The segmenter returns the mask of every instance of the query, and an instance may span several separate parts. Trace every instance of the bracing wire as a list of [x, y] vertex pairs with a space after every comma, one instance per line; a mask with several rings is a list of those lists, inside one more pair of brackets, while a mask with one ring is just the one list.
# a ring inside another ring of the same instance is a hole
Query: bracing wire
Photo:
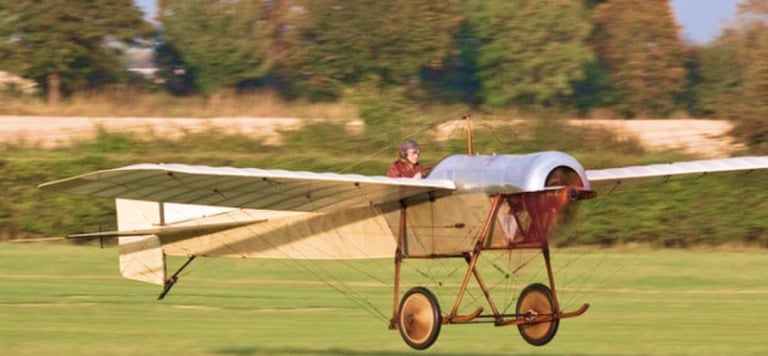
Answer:
[[[334, 279], [331, 275], [320, 273], [319, 262], [310, 260], [300, 260], [303, 262], [297, 262], [301, 269], [314, 276], [357, 304], [370, 311], [375, 315], [388, 322], [388, 317], [369, 301], [364, 299], [364, 295], [354, 290], [351, 286], [340, 283], [341, 279]], [[583, 288], [586, 281], [591, 279], [595, 272], [607, 259], [602, 259], [598, 264], [588, 271], [576, 276], [567, 276], [568, 268], [579, 261], [587, 252], [583, 252], [566, 263], [561, 265], [558, 270], [567, 277], [561, 284], [568, 285], [578, 283], [575, 281], [581, 281], [579, 288]], [[379, 155], [399, 143], [394, 141], [390, 146], [385, 146], [378, 150], [345, 167], [342, 172], [348, 171], [365, 161]], [[345, 262], [346, 266], [357, 271], [378, 282], [386, 285], [387, 283], [354, 264]], [[418, 136], [430, 129], [430, 125], [417, 126], [412, 135]], [[497, 130], [488, 130], [496, 144], [502, 145], [502, 141]], [[612, 273], [596, 284], [600, 285], [618, 273], [618, 268]], [[504, 275], [503, 267], [492, 262], [492, 267]], [[417, 272], [426, 276], [432, 274], [432, 269]], [[478, 126], [491, 127], [490, 124], [482, 121], [477, 122]], [[456, 125], [452, 130], [451, 135], [461, 127]], [[448, 273], [453, 274], [460, 269], [458, 267]], [[598, 207], [603, 204], [603, 199], [597, 202]], [[524, 262], [518, 269], [526, 266], [529, 262]], [[192, 270], [187, 270], [182, 275], [188, 275]], [[611, 195], [615, 189], [612, 189], [606, 196]], [[628, 262], [623, 262], [622, 269]], [[569, 293], [573, 299], [575, 294]], [[509, 278], [505, 281], [509, 284]], [[505, 298], [509, 301], [513, 298]]]
[[[382, 147], [378, 150], [372, 153], [367, 154], [354, 162], [340, 169], [338, 173], [344, 173], [349, 172], [355, 167], [380, 155], [384, 152], [387, 151], [395, 153], [397, 148], [401, 142], [408, 138], [412, 137], [419, 137], [423, 135], [426, 131], [433, 127], [430, 125], [418, 125], [413, 133], [406, 137], [400, 136], [398, 140]], [[389, 132], [395, 132], [393, 129]], [[384, 137], [389, 137], [388, 135]]]
[[[569, 257], [569, 260], [559, 266], [555, 271], [563, 277], [561, 284], [566, 288], [584, 292], [586, 287], [586, 283], [589, 282], [596, 286], [601, 286], [616, 276], [621, 270], [625, 268], [629, 262], [625, 261], [620, 265], [615, 266], [611, 270], [612, 272], [606, 275], [600, 280], [594, 280], [594, 274], [609, 260], [608, 257], [617, 253], [615, 250], [611, 249], [594, 265], [580, 274], [573, 275], [569, 275], [568, 272], [575, 263], [584, 258], [589, 251], [585, 250]], [[618, 183], [614, 185], [595, 202], [593, 211], [599, 210], [611, 195], [617, 192], [620, 185]], [[574, 303], [575, 299], [582, 293], [568, 293], [569, 297], [564, 300], [560, 305], [566, 305], [570, 303]], [[572, 234], [576, 234], [580, 227], [584, 225], [590, 216], [585, 216], [573, 229]]]
[[[296, 267], [332, 288], [348, 299], [373, 315], [381, 319], [388, 324], [389, 318], [378, 307], [368, 300], [362, 293], [355, 291], [353, 287], [345, 283], [340, 278], [335, 277], [322, 266], [320, 262], [309, 259], [291, 259], [289, 255], [285, 255], [285, 259], [277, 259], [282, 263], [289, 266]], [[350, 261], [341, 259], [336, 262], [341, 261], [346, 268], [353, 270], [382, 285], [388, 285], [388, 283], [380, 279], [376, 276], [364, 270]], [[230, 250], [231, 255], [235, 256], [239, 256], [239, 251], [231, 246], [224, 237], [218, 240], [224, 247]], [[271, 241], [262, 238], [255, 230], [252, 235], [264, 243], [274, 247], [276, 251], [280, 251], [279, 246]], [[180, 276], [186, 276], [194, 272], [194, 267], [183, 272]], [[195, 254], [191, 250], [190, 255]], [[329, 258], [334, 256], [325, 256]], [[288, 261], [294, 261], [290, 264]]]
[[[335, 290], [341, 295], [383, 321], [388, 324], [390, 318], [361, 293], [357, 291], [351, 286], [343, 281], [338, 277], [334, 277], [330, 272], [325, 269], [320, 261], [308, 258], [304, 259], [295, 259], [285, 254], [285, 259], [277, 259], [282, 263], [290, 267], [297, 266], [305, 273], [316, 278], [323, 283]], [[388, 285], [387, 283], [376, 276], [367, 272], [349, 260], [340, 259], [334, 261], [343, 263], [343, 266], [360, 273], [382, 285]], [[261, 237], [255, 233], [254, 236], [258, 236], [259, 240], [268, 244], [280, 251], [279, 246]]]

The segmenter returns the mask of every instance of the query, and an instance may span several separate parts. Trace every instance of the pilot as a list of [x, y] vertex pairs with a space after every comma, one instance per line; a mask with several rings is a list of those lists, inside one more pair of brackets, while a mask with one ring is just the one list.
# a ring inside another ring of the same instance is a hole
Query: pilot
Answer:
[[387, 172], [387, 177], [401, 177], [424, 178], [427, 172], [419, 163], [420, 151], [419, 146], [416, 141], [409, 139], [400, 144], [399, 157], [396, 161], [392, 163]]

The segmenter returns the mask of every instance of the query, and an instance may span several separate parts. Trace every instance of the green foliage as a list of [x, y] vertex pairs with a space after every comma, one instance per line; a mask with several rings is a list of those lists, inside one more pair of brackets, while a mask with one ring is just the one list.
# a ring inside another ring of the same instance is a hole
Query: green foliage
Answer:
[[51, 151], [18, 147], [7, 147], [3, 149], [5, 157], [0, 166], [0, 187], [6, 190], [8, 197], [0, 206], [0, 231], [7, 237], [25, 237], [37, 235], [58, 236], [68, 233], [87, 231], [91, 232], [115, 228], [113, 203], [108, 200], [72, 195], [44, 193], [36, 189], [37, 185], [45, 182], [77, 175], [92, 171], [112, 168], [140, 162], [182, 162], [193, 164], [254, 166], [258, 162], [259, 154], [269, 150], [259, 142], [239, 135], [226, 135], [216, 131], [187, 135], [184, 140], [176, 141], [157, 138], [149, 142], [128, 134], [115, 134], [102, 131], [96, 140], [82, 142], [72, 148], [64, 148]]
[[726, 35], [710, 45], [702, 47], [696, 49], [696, 53], [700, 79], [696, 86], [697, 96], [700, 102], [699, 106], [704, 112], [713, 113], [727, 114], [733, 110], [731, 103], [738, 98], [743, 76], [738, 74], [741, 68], [739, 56], [733, 54], [739, 52], [737, 43], [730, 41], [731, 37]]
[[609, 107], [613, 107], [620, 101], [612, 85], [610, 77], [611, 74], [606, 65], [598, 60], [595, 60], [585, 65], [584, 71], [586, 76], [581, 80], [574, 83], [573, 104], [581, 113], [587, 113], [591, 110]]
[[763, 18], [768, 12], [768, 4], [764, 1], [748, 1], [741, 9], [739, 26], [728, 30], [710, 45], [698, 49], [701, 79], [696, 88], [703, 110], [734, 119], [737, 125], [735, 133], [746, 141], [753, 150], [760, 152], [768, 151], [768, 63], [765, 59], [768, 55], [768, 25]]
[[413, 103], [409, 101], [400, 93], [392, 93], [392, 90], [378, 89], [374, 87], [362, 87], [355, 98], [360, 108], [360, 116], [365, 122], [368, 134], [368, 139], [381, 147], [393, 142], [400, 142], [407, 138], [417, 138], [424, 129], [426, 124], [412, 108]]
[[[667, 0], [511, 0], [507, 1], [357, 0], [230, 1], [208, 0], [170, 1], [159, 1], [160, 40], [154, 53], [159, 77], [150, 87], [156, 88], [161, 81], [172, 95], [204, 94], [191, 100], [205, 115], [263, 115], [269, 103], [241, 109], [238, 102], [247, 88], [282, 94], [291, 99], [319, 101], [339, 100], [357, 105], [367, 125], [390, 133], [366, 137], [382, 147], [390, 142], [420, 135], [435, 122], [414, 110], [435, 104], [522, 110], [554, 109], [584, 116], [667, 116], [687, 113], [735, 120], [737, 134], [756, 152], [768, 151], [768, 63], [768, 30], [765, 19], [768, 7], [766, 0], [743, 0], [738, 16], [718, 40], [706, 46], [685, 48]], [[155, 37], [154, 31], [130, 0], [18, 0], [0, 4], [0, 69], [38, 82], [54, 105], [40, 106], [37, 98], [19, 97], [10, 86], [0, 94], [2, 108], [23, 114], [83, 115], [76, 102], [103, 92], [122, 105], [94, 111], [101, 115], [130, 116], [140, 108], [152, 115], [184, 116], [189, 110], [175, 110], [163, 100], [135, 101], [137, 84], [124, 69], [126, 48], [149, 45], [142, 38]], [[57, 103], [60, 90], [72, 94], [65, 103]], [[43, 108], [30, 111], [30, 103]]]
[[294, 20], [295, 29], [285, 37], [292, 37], [293, 45], [282, 60], [281, 74], [295, 86], [294, 90], [307, 97], [321, 99], [341, 97], [344, 89], [363, 82], [374, 81], [383, 86], [408, 86], [417, 81], [421, 68], [440, 65], [447, 54], [460, 19], [453, 1], [405, 0], [384, 1], [368, 0], [353, 1], [321, 0], [303, 2], [306, 13]]
[[272, 46], [272, 33], [276, 30], [272, 23], [263, 20], [267, 15], [261, 2], [245, 1], [226, 2], [206, 0], [170, 1], [160, 18], [163, 24], [163, 37], [168, 46], [179, 55], [183, 63], [187, 65], [198, 87], [206, 94], [213, 94], [225, 88], [232, 88], [243, 80], [260, 78], [270, 70], [274, 59], [271, 54]]
[[[5, 237], [54, 236], [75, 232], [113, 229], [115, 225], [112, 202], [103, 199], [41, 192], [34, 187], [41, 183], [94, 171], [143, 162], [172, 162], [218, 166], [255, 167], [294, 170], [382, 175], [396, 155], [399, 143], [406, 138], [415, 138], [422, 146], [422, 163], [431, 167], [447, 155], [466, 152], [466, 142], [461, 130], [447, 140], [438, 142], [433, 139], [434, 122], [439, 122], [443, 114], [434, 117], [424, 112], [403, 110], [388, 113], [414, 122], [401, 128], [368, 126], [365, 133], [351, 132], [344, 126], [330, 122], [311, 124], [301, 130], [284, 133], [283, 145], [271, 146], [244, 136], [214, 131], [191, 133], [178, 139], [136, 137], [132, 135], [101, 132], [96, 140], [80, 142], [76, 147], [47, 150], [18, 147], [5, 147], [0, 165], [0, 187], [7, 193], [0, 205], [0, 231]], [[653, 183], [637, 187], [621, 187], [613, 191], [600, 191], [597, 200], [579, 202], [573, 228], [553, 240], [556, 244], [619, 244], [638, 242], [661, 246], [683, 246], [740, 243], [768, 246], [768, 238], [763, 211], [768, 211], [767, 172], [753, 172], [749, 174], [716, 175]], [[573, 154], [586, 168], [601, 168], [686, 160], [691, 157], [645, 153], [635, 142], [619, 142], [610, 133], [592, 129], [572, 128], [552, 118], [558, 116], [550, 112], [538, 112], [545, 120], [521, 120], [513, 124], [503, 115], [487, 114], [473, 120], [474, 151], [481, 154], [523, 153], [547, 150], [559, 150]]]
[[50, 95], [58, 95], [57, 80], [68, 90], [81, 89], [92, 83], [115, 82], [123, 69], [119, 56], [127, 44], [134, 43], [140, 37], [150, 34], [149, 24], [143, 22], [141, 12], [129, 1], [112, 0], [106, 1], [21, 0], [4, 2], [0, 7], [0, 64], [25, 77], [33, 78], [46, 87]]
[[170, 44], [166, 42], [160, 42], [155, 47], [155, 64], [158, 68], [156, 75], [162, 79], [164, 87], [168, 92], [174, 95], [188, 95], [196, 92], [197, 90], [194, 76], [192, 72], [186, 68], [186, 63], [182, 60], [180, 55], [176, 49]]
[[[688, 247], [700, 245], [719, 245], [739, 242], [768, 247], [768, 230], [763, 212], [768, 208], [766, 189], [767, 172], [754, 172], [747, 174], [742, 173], [678, 178], [672, 178], [669, 182], [659, 178], [639, 186], [616, 187], [611, 190], [601, 191], [595, 201], [587, 201], [579, 203], [578, 227], [568, 232], [561, 243], [569, 243], [567, 239], [579, 236], [575, 243], [589, 243], [609, 245], [639, 243], [665, 247]], [[617, 217], [622, 217], [620, 225], [613, 222]]]
[[675, 97], [682, 92], [686, 82], [685, 51], [668, 0], [607, 0], [596, 6], [593, 12], [595, 27], [593, 41], [599, 58], [610, 70], [613, 86], [621, 95], [621, 106], [628, 115], [667, 115], [674, 109]]
[[443, 65], [439, 67], [423, 68], [420, 81], [426, 96], [419, 100], [445, 103], [464, 103], [476, 106], [479, 102], [477, 95], [479, 90], [479, 80], [477, 76], [477, 40], [470, 27], [468, 21], [463, 21], [455, 38], [451, 52], [445, 59]]
[[591, 29], [583, 3], [569, 0], [551, 0], [545, 1], [523, 0], [491, 2], [479, 0], [467, 2], [465, 6], [471, 32], [476, 38], [468, 46], [475, 46], [477, 73], [480, 85], [479, 95], [484, 103], [493, 107], [501, 107], [513, 105], [563, 105], [570, 101], [574, 82], [584, 79], [584, 67], [593, 57], [587, 41]]
[[738, 124], [737, 134], [745, 139], [753, 149], [768, 153], [768, 60], [768, 25], [764, 22], [753, 22], [746, 28], [743, 35], [743, 53], [741, 70], [743, 77], [741, 89], [741, 94], [736, 102], [730, 105], [737, 113], [735, 117]]
[[[150, 87], [156, 88], [161, 81], [172, 95], [204, 94], [192, 101], [207, 115], [262, 115], [267, 104], [249, 108], [237, 107], [241, 94], [253, 88], [299, 100], [350, 102], [358, 106], [366, 125], [391, 133], [368, 137], [380, 146], [420, 134], [434, 122], [412, 109], [438, 104], [523, 110], [553, 109], [590, 117], [625, 115], [659, 117], [686, 113], [732, 119], [737, 123], [736, 133], [756, 152], [768, 151], [767, 137], [768, 39], [765, 18], [768, 7], [766, 0], [742, 1], [738, 16], [718, 40], [704, 47], [684, 47], [667, 0], [512, 0], [506, 1], [358, 0], [230, 1], [208, 0], [159, 1], [160, 40], [154, 53], [159, 77]], [[38, 110], [26, 109], [38, 99], [15, 97], [11, 88], [0, 94], [2, 105], [8, 112], [83, 115], [73, 103], [97, 93], [108, 93], [124, 106], [114, 110], [98, 110], [99, 114], [130, 116], [146, 103], [134, 101], [137, 83], [124, 70], [126, 48], [148, 44], [141, 39], [156, 36], [132, 2], [124, 0], [18, 0], [0, 4], [0, 69], [37, 81], [53, 103]], [[174, 109], [153, 99], [151, 115], [182, 116], [189, 111]], [[57, 103], [60, 90], [72, 94], [65, 103]]]
[[[45, 194], [35, 189], [37, 184], [90, 170], [102, 169], [105, 163], [104, 156], [83, 152], [76, 156], [67, 158], [67, 154], [44, 154], [28, 156], [22, 151], [17, 154], [11, 154], [0, 169], [8, 197], [7, 204], [11, 214], [0, 227], [11, 238], [20, 238], [45, 232], [49, 236], [59, 236], [67, 232], [86, 230], [97, 231], [104, 227], [114, 228], [114, 211], [111, 202], [83, 197]], [[67, 206], [77, 207], [76, 211], [66, 211]]]

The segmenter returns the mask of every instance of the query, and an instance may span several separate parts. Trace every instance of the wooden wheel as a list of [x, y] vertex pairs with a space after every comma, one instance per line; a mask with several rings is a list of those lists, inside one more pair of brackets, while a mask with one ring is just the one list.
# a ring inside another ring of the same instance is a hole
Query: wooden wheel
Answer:
[[528, 286], [522, 291], [517, 303], [517, 317], [527, 321], [517, 326], [521, 335], [529, 344], [537, 346], [545, 345], [555, 336], [559, 324], [559, 320], [554, 309], [554, 298], [549, 287], [539, 283], [535, 283]]
[[398, 318], [400, 334], [405, 342], [411, 347], [415, 349], [422, 350], [431, 346], [436, 340], [440, 331], [441, 323], [441, 314], [438, 302], [433, 294], [427, 289], [423, 287], [416, 287], [409, 290], [403, 297], [400, 304]]

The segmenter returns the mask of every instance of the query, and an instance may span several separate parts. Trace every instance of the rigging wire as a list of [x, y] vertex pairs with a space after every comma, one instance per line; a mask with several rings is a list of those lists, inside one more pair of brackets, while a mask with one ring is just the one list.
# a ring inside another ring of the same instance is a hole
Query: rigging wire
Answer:
[[[387, 145], [382, 146], [380, 149], [372, 153], [366, 155], [347, 165], [339, 170], [339, 173], [343, 173], [350, 172], [354, 168], [365, 162], [370, 161], [373, 157], [377, 157], [386, 151], [396, 152], [399, 145], [406, 139], [414, 137], [421, 137], [426, 131], [431, 129], [434, 126], [430, 124], [415, 125], [416, 130], [407, 136], [398, 135], [398, 140]], [[379, 134], [383, 137], [391, 137], [390, 133], [400, 132], [393, 129], [384, 134]]]
[[[361, 295], [354, 292], [350, 286], [339, 286], [333, 282], [333, 279], [325, 275], [320, 274], [317, 270], [315, 265], [308, 261], [307, 265], [300, 266], [317, 277], [330, 286], [344, 295], [354, 297], [358, 297]], [[601, 261], [598, 265], [593, 268], [587, 276], [576, 276], [565, 280], [567, 285], [568, 284], [577, 280], [582, 280], [582, 287], [584, 282], [588, 280], [601, 265], [605, 261]], [[359, 161], [344, 168], [345, 172], [365, 161], [389, 148], [385, 147], [374, 154], [363, 158]], [[566, 269], [577, 262], [583, 257], [585, 253], [580, 254], [582, 255], [577, 255], [576, 258], [560, 267], [561, 270]], [[501, 141], [496, 131], [494, 130], [490, 130], [492, 136], [497, 143], [501, 146]], [[416, 132], [421, 135], [425, 131], [431, 127], [425, 125], [421, 127], [422, 128]], [[368, 273], [361, 269], [356, 269], [360, 272], [373, 279], [374, 275]], [[388, 322], [388, 320], [386, 316], [378, 310], [376, 310], [378, 315]], [[376, 307], [369, 303], [360, 305], [376, 308]], [[501, 267], [497, 266], [493, 267], [502, 272]], [[223, 242], [226, 247], [235, 250], [227, 245], [226, 242]], [[425, 274], [432, 271], [428, 269], [426, 272], [419, 272]], [[187, 271], [182, 275], [186, 275], [192, 271]], [[602, 205], [603, 201], [598, 202], [598, 206]], [[613, 190], [611, 190], [607, 195], [613, 194]], [[381, 279], [377, 281], [386, 284]], [[458, 127], [454, 127], [454, 131], [458, 129]], [[528, 264], [526, 263], [520, 266], [522, 267]], [[452, 271], [454, 271], [458, 271], [458, 267]], [[349, 264], [349, 266], [354, 266], [354, 264]], [[582, 222], [578, 225], [581, 225], [585, 222]], [[349, 292], [349, 295], [345, 294]]]
[[[612, 268], [610, 273], [604, 276], [599, 280], [594, 280], [594, 274], [608, 262], [610, 257], [614, 256], [619, 252], [615, 249], [602, 250], [606, 253], [590, 268], [578, 274], [568, 274], [572, 269], [573, 265], [582, 260], [594, 251], [590, 249], [582, 249], [580, 253], [571, 254], [567, 255], [569, 259], [555, 270], [562, 276], [560, 284], [565, 289], [573, 289], [575, 293], [568, 293], [569, 297], [564, 299], [560, 305], [567, 305], [574, 302], [577, 297], [581, 294], [586, 294], [590, 292], [586, 286], [588, 282], [596, 286], [602, 286], [612, 279], [622, 270], [628, 266], [629, 262], [622, 258], [623, 263], [616, 265]], [[592, 211], [599, 211], [611, 195], [618, 194], [619, 183], [612, 186], [606, 193], [602, 194], [592, 206]], [[580, 227], [584, 226], [590, 217], [586, 216], [573, 227], [569, 241], [577, 233]]]
[[[360, 293], [356, 291], [349, 285], [337, 277], [333, 277], [332, 273], [327, 271], [319, 260], [310, 258], [296, 259], [280, 249], [280, 246], [262, 236], [254, 231], [253, 236], [272, 247], [276, 250], [281, 252], [286, 258], [277, 260], [287, 265], [296, 265], [303, 271], [309, 275], [315, 277], [319, 280], [376, 317], [389, 324], [389, 317]], [[377, 276], [364, 270], [348, 260], [339, 259], [334, 262], [341, 262], [344, 266], [356, 271], [383, 285], [388, 285]], [[310, 257], [307, 253], [304, 257]], [[327, 257], [333, 257], [328, 254]]]
[[[334, 278], [329, 272], [324, 269], [320, 262], [309, 259], [291, 259], [289, 255], [281, 250], [276, 243], [263, 237], [250, 227], [244, 227], [251, 232], [251, 235], [285, 255], [285, 259], [277, 259], [288, 265], [288, 261], [294, 261], [294, 265], [298, 266], [303, 271], [321, 281], [367, 311], [389, 324], [389, 318], [381, 310], [368, 300], [360, 293], [356, 291], [350, 286], [337, 277]], [[371, 273], [366, 271], [347, 260], [337, 260], [342, 262], [346, 267], [361, 273], [367, 277], [383, 285], [388, 285], [383, 280]], [[229, 251], [231, 255], [246, 258], [248, 257], [243, 255], [224, 238], [221, 238], [216, 241]], [[193, 272], [193, 269], [188, 269], [179, 276], [186, 276]], [[232, 222], [236, 221], [235, 216], [229, 216]], [[195, 255], [194, 251], [188, 251], [188, 255]], [[219, 233], [227, 235], [227, 231], [224, 231]], [[326, 255], [327, 259], [334, 256]], [[310, 256], [308, 252], [305, 257]]]

